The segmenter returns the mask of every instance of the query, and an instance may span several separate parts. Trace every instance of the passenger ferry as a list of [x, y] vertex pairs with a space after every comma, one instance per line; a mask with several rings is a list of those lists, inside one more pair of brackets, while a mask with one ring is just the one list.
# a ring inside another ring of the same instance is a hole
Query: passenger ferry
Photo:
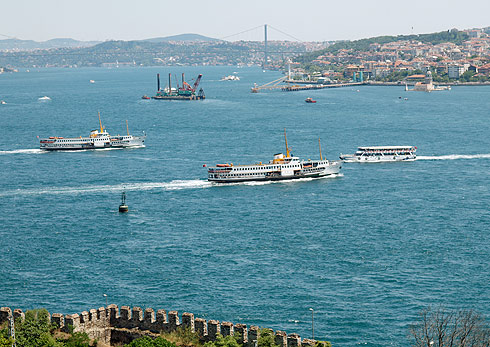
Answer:
[[412, 161], [416, 160], [416, 153], [417, 147], [413, 146], [373, 146], [371, 147], [359, 147], [355, 154], [341, 154], [340, 159], [346, 162], [382, 162], [405, 161]]
[[77, 150], [96, 149], [113, 148], [136, 147], [136, 146], [143, 147], [146, 135], [140, 137], [129, 135], [129, 130], [127, 136], [110, 136], [109, 134], [102, 125], [99, 112], [99, 119], [100, 129], [92, 130], [88, 137], [82, 137], [70, 138], [58, 137], [40, 138], [40, 149], [49, 151], [62, 150]]
[[272, 160], [265, 164], [261, 163], [249, 165], [219, 164], [208, 169], [208, 181], [223, 183], [227, 183], [251, 181], [270, 181], [305, 178], [314, 178], [334, 175], [338, 174], [341, 168], [341, 161], [330, 161], [323, 158], [320, 151], [320, 160], [309, 160], [305, 161], [291, 155], [290, 150], [287, 144], [286, 134], [285, 132], [286, 152], [286, 156], [282, 153], [275, 154]]

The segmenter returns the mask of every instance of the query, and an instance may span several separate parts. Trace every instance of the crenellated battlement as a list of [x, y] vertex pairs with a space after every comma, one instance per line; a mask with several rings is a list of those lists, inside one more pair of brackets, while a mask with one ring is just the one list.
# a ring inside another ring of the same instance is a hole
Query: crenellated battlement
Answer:
[[[189, 329], [199, 335], [202, 341], [214, 341], [219, 334], [226, 336], [239, 336], [239, 341], [247, 347], [254, 347], [260, 336], [260, 329], [256, 326], [248, 326], [244, 324], [234, 324], [230, 322], [222, 322], [215, 320], [206, 320], [202, 318], [195, 318], [193, 313], [184, 312], [180, 318], [177, 311], [168, 312], [160, 308], [156, 313], [152, 308], [143, 309], [139, 307], [119, 306], [112, 304], [106, 307], [102, 307], [75, 314], [65, 315], [58, 313], [51, 314], [50, 319], [63, 331], [85, 332], [92, 338], [107, 343], [125, 343], [138, 336], [158, 334], [162, 332], [171, 332], [180, 328]], [[275, 343], [281, 347], [298, 347], [315, 346], [316, 340], [303, 339], [297, 334], [288, 334], [283, 331], [271, 331], [275, 339]], [[13, 315], [15, 319], [24, 319], [25, 315], [21, 309], [12, 310], [3, 306], [0, 310], [0, 324]]]

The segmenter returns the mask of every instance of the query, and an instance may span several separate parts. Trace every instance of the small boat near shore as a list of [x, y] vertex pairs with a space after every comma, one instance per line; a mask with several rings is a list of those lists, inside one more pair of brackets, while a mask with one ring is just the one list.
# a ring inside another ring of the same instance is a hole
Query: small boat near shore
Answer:
[[220, 80], [223, 81], [238, 81], [241, 79], [238, 76], [234, 75], [227, 75], [229, 76], [225, 76]]
[[308, 103], [316, 103], [316, 100], [314, 100], [310, 97], [309, 97], [305, 99], [305, 102]]
[[380, 162], [413, 161], [416, 160], [416, 153], [417, 147], [413, 146], [373, 146], [369, 147], [359, 147], [355, 154], [341, 154], [339, 158], [345, 162], [361, 162], [365, 163]]
[[257, 164], [246, 165], [218, 164], [208, 169], [208, 181], [219, 183], [227, 183], [253, 181], [270, 181], [287, 180], [305, 178], [315, 178], [329, 176], [334, 176], [340, 172], [342, 161], [330, 161], [323, 158], [321, 154], [321, 146], [320, 149], [320, 160], [300, 160], [300, 158], [291, 155], [287, 142], [286, 134], [285, 132], [286, 152], [286, 156], [282, 153], [275, 154], [272, 160], [264, 164], [261, 162]]

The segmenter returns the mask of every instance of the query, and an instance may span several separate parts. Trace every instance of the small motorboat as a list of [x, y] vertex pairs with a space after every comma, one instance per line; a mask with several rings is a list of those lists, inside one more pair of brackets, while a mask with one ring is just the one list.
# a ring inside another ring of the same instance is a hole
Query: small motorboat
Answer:
[[7, 104], [4, 100], [0, 100], [0, 104], [5, 105], [3, 104]]
[[50, 101], [51, 99], [51, 98], [47, 96], [42, 96], [44, 97], [39, 97], [38, 100], [41, 101]]
[[308, 103], [316, 103], [316, 100], [314, 100], [310, 97], [309, 97], [305, 99], [305, 102]]
[[146, 95], [144, 95], [143, 94], [142, 99], [147, 100], [152, 99]]

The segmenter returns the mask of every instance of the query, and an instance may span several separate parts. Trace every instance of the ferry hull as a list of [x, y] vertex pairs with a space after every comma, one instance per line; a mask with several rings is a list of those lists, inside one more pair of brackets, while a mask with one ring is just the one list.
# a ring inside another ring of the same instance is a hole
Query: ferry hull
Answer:
[[266, 181], [273, 181], [292, 180], [306, 178], [318, 178], [330, 176], [334, 176], [339, 174], [341, 167], [340, 162], [333, 162], [327, 167], [321, 171], [308, 173], [300, 173], [292, 175], [281, 175], [279, 174], [270, 176], [266, 175], [257, 176], [233, 177], [228, 176], [214, 177], [208, 177], [208, 181], [218, 183], [235, 183], [257, 181], [265, 182]]
[[268, 181], [274, 181], [291, 180], [305, 178], [318, 178], [337, 175], [338, 173], [337, 171], [336, 173], [314, 174], [315, 175], [282, 176], [271, 178], [248, 178], [226, 179], [213, 179], [209, 178], [208, 181], [218, 183], [238, 183], [242, 182], [261, 181], [263, 182]]
[[111, 145], [107, 144], [103, 146], [85, 145], [73, 147], [63, 147], [45, 146], [41, 146], [40, 148], [41, 150], [50, 151], [68, 151], [87, 150], [91, 150], [102, 149], [111, 148]]
[[375, 157], [350, 156], [346, 155], [344, 156], [340, 156], [340, 159], [345, 162], [350, 163], [373, 163], [390, 162], [411, 161], [415, 161], [417, 157], [397, 156]]

